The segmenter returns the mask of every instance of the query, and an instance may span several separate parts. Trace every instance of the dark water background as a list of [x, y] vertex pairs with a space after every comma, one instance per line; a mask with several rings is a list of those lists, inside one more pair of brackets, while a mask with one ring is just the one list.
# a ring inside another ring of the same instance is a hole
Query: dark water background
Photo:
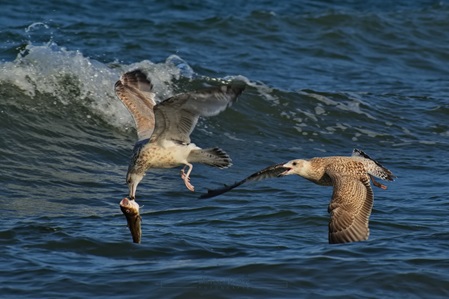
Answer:
[[[2, 298], [343, 298], [447, 298], [449, 294], [449, 186], [448, 182], [449, 94], [449, 3], [445, 1], [176, 1], [28, 1], [24, 4], [8, 0], [1, 2], [0, 35], [0, 294]], [[198, 165], [193, 168], [192, 181], [198, 192], [189, 192], [179, 177], [179, 169], [150, 171], [139, 186], [138, 197], [143, 218], [143, 244], [133, 245], [118, 203], [128, 193], [124, 181], [129, 157], [136, 137], [131, 117], [113, 92], [113, 85], [123, 72], [140, 67], [152, 77], [159, 98], [232, 79], [244, 80], [249, 85], [237, 104], [218, 116], [200, 121], [191, 139], [201, 147], [220, 146], [232, 156], [235, 165], [225, 171]], [[332, 189], [314, 185], [295, 176], [243, 186], [223, 196], [207, 200], [196, 199], [205, 190], [232, 182], [266, 166], [295, 158], [350, 154], [353, 148], [360, 148], [383, 163], [399, 177], [386, 191], [375, 188], [375, 203], [370, 225], [371, 233], [369, 241], [342, 245], [327, 245], [327, 207]]]

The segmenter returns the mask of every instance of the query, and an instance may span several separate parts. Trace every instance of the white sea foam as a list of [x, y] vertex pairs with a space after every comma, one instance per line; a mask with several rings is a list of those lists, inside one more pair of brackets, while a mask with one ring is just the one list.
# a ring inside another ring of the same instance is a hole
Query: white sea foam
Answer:
[[[193, 72], [186, 62], [176, 56], [170, 56], [165, 62], [156, 63], [146, 60], [128, 65], [106, 64], [84, 56], [81, 52], [68, 50], [50, 42], [39, 46], [28, 44], [14, 61], [0, 64], [0, 83], [13, 85], [20, 89], [26, 95], [33, 98], [37, 93], [50, 96], [47, 98], [55, 104], [60, 103], [65, 106], [71, 104], [85, 106], [91, 113], [85, 117], [90, 117], [94, 114], [100, 117], [112, 125], [120, 128], [132, 126], [133, 124], [130, 114], [116, 97], [113, 86], [123, 72], [139, 68], [145, 71], [151, 79], [156, 93], [161, 100], [173, 95], [172, 81], [179, 78], [182, 74], [192, 76]], [[178, 68], [181, 64], [182, 69]]]
[[[350, 111], [359, 114], [364, 115], [371, 119], [377, 119], [366, 111], [361, 109], [360, 106], [363, 102], [357, 95], [349, 93], [350, 94], [345, 94], [345, 98], [349, 98], [349, 100], [341, 101], [336, 101], [326, 96], [320, 94], [309, 92], [299, 91], [299, 93], [315, 99], [321, 103], [327, 106], [334, 106], [338, 109], [344, 111]], [[321, 105], [319, 103], [315, 109], [315, 113], [318, 115], [325, 113], [325, 108]]]

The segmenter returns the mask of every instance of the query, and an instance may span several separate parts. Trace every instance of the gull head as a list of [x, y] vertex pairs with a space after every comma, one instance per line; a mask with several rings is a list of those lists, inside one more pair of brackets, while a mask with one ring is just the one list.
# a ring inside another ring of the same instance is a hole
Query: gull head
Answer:
[[308, 161], [300, 159], [296, 159], [288, 162], [282, 166], [289, 169], [287, 170], [281, 174], [283, 176], [295, 174], [301, 176], [306, 176], [309, 164]]
[[126, 180], [129, 190], [129, 198], [132, 200], [134, 200], [136, 191], [138, 185], [142, 179], [144, 175], [142, 174], [137, 173], [133, 172], [131, 172], [127, 174], [127, 178]]

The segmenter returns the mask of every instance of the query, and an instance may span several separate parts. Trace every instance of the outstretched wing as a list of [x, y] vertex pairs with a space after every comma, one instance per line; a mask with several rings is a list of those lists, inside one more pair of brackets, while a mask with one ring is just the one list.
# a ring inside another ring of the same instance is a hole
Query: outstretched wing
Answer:
[[328, 208], [330, 214], [329, 229], [329, 243], [343, 243], [367, 240], [369, 235], [369, 218], [372, 210], [374, 195], [370, 183], [370, 179], [364, 168], [362, 163], [354, 161], [346, 168], [336, 164], [336, 168], [332, 165], [328, 166], [326, 173], [331, 177], [333, 184], [333, 193], [331, 201]]
[[154, 107], [155, 118], [156, 122], [154, 131], [150, 141], [154, 142], [164, 140], [171, 140], [186, 144], [190, 143], [190, 135], [198, 121], [199, 116], [213, 116], [218, 114], [223, 111], [233, 103], [242, 92], [245, 86], [227, 85], [217, 87], [181, 94], [165, 100]]
[[279, 164], [273, 165], [263, 169], [251, 175], [246, 178], [231, 185], [225, 185], [223, 188], [210, 190], [209, 189], [207, 193], [200, 196], [200, 199], [202, 199], [214, 197], [229, 191], [247, 182], [258, 181], [265, 179], [270, 178], [280, 177], [286, 171], [290, 169], [282, 166], [286, 163], [281, 163]]
[[128, 72], [122, 75], [115, 85], [115, 92], [119, 98], [131, 114], [135, 122], [138, 137], [138, 141], [150, 138], [153, 132], [155, 120], [154, 115], [153, 108], [156, 103], [154, 99], [155, 95], [152, 91], [153, 86], [142, 71], [138, 70], [133, 70], [135, 71]]

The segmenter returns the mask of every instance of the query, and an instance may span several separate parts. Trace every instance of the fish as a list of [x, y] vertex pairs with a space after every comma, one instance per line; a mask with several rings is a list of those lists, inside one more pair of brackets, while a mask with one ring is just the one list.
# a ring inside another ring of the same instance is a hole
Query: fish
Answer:
[[120, 208], [122, 212], [126, 218], [128, 227], [131, 233], [132, 238], [134, 243], [141, 243], [141, 235], [142, 237], [141, 225], [142, 219], [140, 215], [140, 208], [138, 204], [135, 200], [131, 200], [126, 197], [120, 201]]

